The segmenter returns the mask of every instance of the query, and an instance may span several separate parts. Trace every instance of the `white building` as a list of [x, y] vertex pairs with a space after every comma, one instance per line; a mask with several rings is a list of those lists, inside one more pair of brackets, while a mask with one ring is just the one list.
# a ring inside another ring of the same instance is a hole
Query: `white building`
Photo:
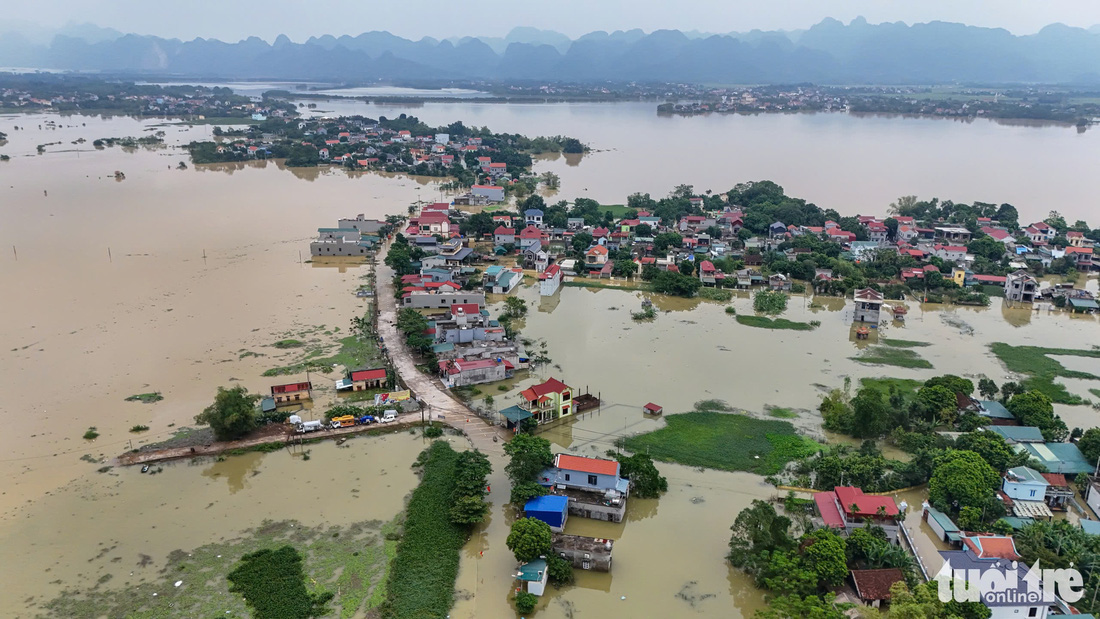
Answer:
[[505, 197], [503, 187], [494, 185], [475, 185], [470, 189], [473, 196], [485, 199], [491, 202], [503, 202]]
[[539, 275], [540, 285], [540, 296], [553, 296], [559, 289], [563, 279], [562, 271], [558, 265], [556, 264], [550, 266]]

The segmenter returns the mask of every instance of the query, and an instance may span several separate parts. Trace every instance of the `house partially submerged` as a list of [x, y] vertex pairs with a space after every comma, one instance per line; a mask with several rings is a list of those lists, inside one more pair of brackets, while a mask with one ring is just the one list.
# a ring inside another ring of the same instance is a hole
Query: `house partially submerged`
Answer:
[[568, 516], [569, 498], [562, 495], [545, 495], [529, 499], [524, 507], [525, 517], [537, 519], [547, 524], [553, 532], [563, 532]]
[[539, 483], [550, 488], [552, 493], [568, 496], [570, 514], [613, 522], [620, 522], [625, 514], [626, 502], [629, 492], [629, 480], [619, 477], [620, 465], [616, 461], [561, 454], [556, 454], [553, 466], [539, 474]]
[[499, 381], [507, 378], [507, 371], [504, 362], [493, 359], [480, 359], [476, 360], [458, 359], [439, 361], [439, 371], [442, 381], [448, 388]]
[[574, 411], [574, 392], [573, 388], [552, 377], [542, 383], [530, 387], [521, 391], [519, 407], [531, 413], [540, 424], [552, 421], [572, 415]]
[[878, 325], [880, 318], [880, 313], [884, 300], [882, 293], [870, 288], [863, 288], [854, 293], [855, 307], [853, 318], [853, 322], [866, 322]]
[[1037, 279], [1025, 270], [1018, 270], [1007, 275], [1005, 283], [1005, 298], [1011, 301], [1029, 303], [1034, 301], [1038, 295], [1039, 289]]
[[515, 578], [523, 584], [521, 585], [527, 592], [537, 596], [543, 595], [548, 581], [548, 569], [546, 559], [539, 558], [521, 565]]
[[607, 572], [611, 571], [613, 540], [601, 538], [595, 538], [559, 533], [553, 533], [551, 547], [553, 552], [572, 563], [573, 567], [585, 570]]
[[335, 387], [337, 391], [361, 391], [384, 388], [387, 380], [387, 370], [384, 368], [375, 368], [371, 369], [360, 369], [350, 371], [346, 377], [336, 382]]
[[271, 396], [277, 405], [292, 403], [311, 400], [311, 395], [312, 385], [310, 381], [301, 382], [277, 385], [271, 386]]

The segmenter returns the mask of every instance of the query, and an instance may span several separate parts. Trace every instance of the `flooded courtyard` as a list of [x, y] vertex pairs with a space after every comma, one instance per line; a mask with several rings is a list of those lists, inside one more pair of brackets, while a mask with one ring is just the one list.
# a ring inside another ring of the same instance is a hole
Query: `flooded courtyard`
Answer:
[[[429, 180], [322, 169], [286, 170], [276, 161], [176, 169], [187, 157], [178, 144], [210, 138], [210, 126], [181, 127], [156, 120], [43, 115], [0, 117], [11, 161], [0, 163], [0, 250], [0, 284], [9, 292], [0, 331], [0, 369], [10, 386], [0, 412], [9, 430], [0, 437], [0, 543], [6, 587], [0, 614], [31, 617], [65, 588], [126, 587], [154, 577], [168, 554], [226, 540], [268, 520], [294, 520], [309, 526], [391, 521], [417, 482], [410, 466], [425, 442], [406, 433], [310, 446], [311, 458], [289, 451], [170, 463], [152, 477], [131, 469], [105, 469], [109, 459], [128, 449], [170, 437], [210, 403], [217, 386], [243, 385], [256, 394], [306, 375], [264, 378], [264, 371], [292, 362], [295, 353], [273, 346], [288, 337], [331, 345], [366, 308], [354, 294], [367, 270], [355, 263], [310, 263], [307, 247], [315, 229], [357, 212], [380, 219], [439, 193]], [[498, 409], [512, 404], [519, 390], [551, 376], [603, 398], [603, 407], [541, 431], [559, 450], [601, 456], [622, 436], [657, 429], [664, 421], [642, 414], [641, 405], [656, 401], [670, 414], [687, 411], [699, 400], [720, 399], [755, 416], [779, 406], [799, 414], [791, 422], [806, 434], [821, 434], [816, 408], [821, 395], [851, 379], [882, 376], [922, 379], [945, 373], [1013, 380], [987, 348], [993, 341], [1078, 349], [1096, 341], [1097, 318], [1010, 308], [997, 298], [989, 309], [910, 304], [909, 320], [885, 326], [877, 336], [928, 342], [919, 352], [934, 368], [922, 370], [867, 365], [851, 360], [868, 344], [852, 340], [850, 301], [793, 295], [785, 319], [822, 323], [811, 332], [775, 331], [740, 325], [724, 308], [751, 315], [751, 297], [737, 294], [731, 304], [650, 296], [642, 292], [564, 287], [554, 299], [540, 299], [536, 286], [516, 290], [531, 306], [521, 335], [544, 344], [550, 363], [492, 392]], [[658, 464], [671, 489], [658, 500], [632, 499], [621, 525], [571, 518], [567, 532], [616, 539], [614, 573], [579, 573], [576, 585], [543, 597], [538, 616], [568, 618], [579, 612], [661, 616], [749, 616], [763, 604], [763, 594], [724, 561], [730, 524], [749, 502], [778, 495], [760, 476]], [[512, 517], [501, 461], [491, 477], [493, 513], [464, 549], [453, 617], [509, 617], [514, 559], [503, 543]], [[564, 197], [583, 195], [587, 184], [602, 201], [621, 202], [629, 190], [598, 190], [594, 176], [607, 167], [597, 152], [582, 162], [540, 161], [535, 169], [562, 173]], [[489, 123], [494, 129], [585, 136], [587, 124], [557, 126], [561, 108], [497, 107], [493, 114], [531, 119], [532, 130]], [[127, 151], [91, 147], [95, 138], [143, 135], [164, 130], [165, 147]], [[1098, 412], [1086, 406], [1057, 406], [1069, 427], [1096, 425]], [[432, 104], [429, 123], [460, 119], [472, 106]], [[630, 319], [644, 298], [651, 298], [660, 315], [650, 323]], [[156, 391], [165, 398], [154, 405], [124, 401], [127, 396]], [[1069, 391], [1088, 399], [1093, 382], [1070, 380]], [[1066, 367], [1095, 371], [1093, 360], [1069, 359]], [[921, 187], [891, 187], [891, 195], [921, 191]], [[725, 169], [727, 184], [749, 178]], [[94, 442], [80, 438], [92, 426], [100, 435]], [[312, 375], [325, 387], [335, 375]], [[1023, 219], [1043, 212], [1021, 206]], [[142, 555], [153, 562], [135, 570]], [[919, 507], [919, 494], [905, 499]]]

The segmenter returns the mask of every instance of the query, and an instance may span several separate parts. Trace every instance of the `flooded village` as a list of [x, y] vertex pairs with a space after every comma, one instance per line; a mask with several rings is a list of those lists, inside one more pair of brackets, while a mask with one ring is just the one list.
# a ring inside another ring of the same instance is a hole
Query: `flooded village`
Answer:
[[[1054, 534], [1090, 534], [1095, 513], [1095, 444], [1097, 288], [1088, 215], [1058, 204], [967, 205], [915, 200], [831, 212], [735, 174], [713, 192], [669, 183], [667, 198], [621, 182], [610, 207], [569, 181], [575, 161], [508, 152], [495, 138], [365, 124], [362, 118], [251, 118], [256, 127], [42, 113], [1, 116], [4, 241], [12, 247], [0, 279], [13, 294], [3, 329], [5, 374], [12, 378], [1, 495], [6, 615], [27, 616], [167, 613], [173, 608], [230, 616], [251, 612], [224, 580], [244, 553], [289, 542], [307, 555], [306, 570], [336, 596], [340, 616], [370, 616], [383, 610], [389, 577], [402, 571], [403, 524], [427, 510], [436, 442], [485, 454], [484, 509], [452, 544], [455, 582], [445, 587], [451, 617], [515, 617], [518, 603], [534, 604], [521, 616], [568, 617], [578, 614], [753, 616], [783, 594], [816, 595], [818, 585], [775, 584], [769, 568], [734, 558], [776, 548], [737, 546], [743, 512], [792, 521], [791, 530], [824, 541], [861, 539], [869, 521], [902, 553], [845, 557], [842, 576], [820, 586], [853, 605], [879, 606], [897, 580], [914, 587], [937, 572], [947, 551], [963, 560], [1012, 559], [1036, 552], [1037, 541], [1011, 539], [1034, 522], [1068, 523]], [[267, 420], [252, 444], [220, 443], [194, 422], [224, 386], [263, 396], [254, 405]], [[976, 496], [962, 496], [920, 464], [954, 450], [982, 455], [955, 467], [993, 470]], [[304, 167], [279, 150], [271, 121], [285, 122], [309, 153]], [[159, 133], [162, 141], [124, 149], [92, 147], [95, 139]], [[553, 584], [558, 558], [572, 566], [572, 584]], [[550, 544], [532, 556], [518, 540], [527, 534]], [[578, 165], [600, 171], [602, 153], [593, 152]], [[551, 132], [589, 140], [580, 125]], [[1069, 609], [1053, 602], [1036, 615], [1052, 617]], [[196, 162], [197, 151], [222, 159]]]

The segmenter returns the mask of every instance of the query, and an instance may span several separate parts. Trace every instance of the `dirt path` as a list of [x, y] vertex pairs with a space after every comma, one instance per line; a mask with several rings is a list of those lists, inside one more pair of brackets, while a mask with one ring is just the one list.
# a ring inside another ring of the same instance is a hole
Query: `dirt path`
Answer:
[[427, 375], [416, 368], [413, 358], [404, 343], [404, 339], [396, 328], [397, 306], [394, 300], [393, 272], [381, 263], [384, 256], [380, 254], [376, 279], [379, 311], [378, 330], [386, 345], [393, 365], [403, 381], [427, 406], [427, 411], [432, 419], [440, 421], [466, 434], [473, 446], [486, 454], [503, 455], [503, 444], [511, 435], [506, 429], [488, 424], [446, 390], [438, 379]]

